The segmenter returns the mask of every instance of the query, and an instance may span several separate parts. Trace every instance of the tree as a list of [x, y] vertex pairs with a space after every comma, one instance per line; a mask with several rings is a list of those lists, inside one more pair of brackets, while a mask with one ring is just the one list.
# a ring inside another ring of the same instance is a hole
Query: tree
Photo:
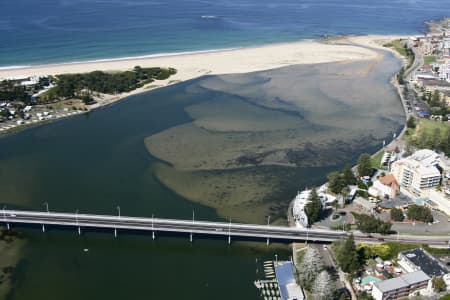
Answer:
[[408, 207], [407, 215], [410, 220], [415, 220], [425, 222], [433, 222], [433, 216], [430, 209], [429, 208], [413, 204]]
[[440, 94], [438, 90], [435, 90], [433, 93], [433, 94], [430, 101], [430, 106], [435, 107], [439, 107], [441, 103], [441, 101]]
[[402, 210], [398, 208], [392, 208], [390, 212], [390, 216], [393, 221], [402, 222], [404, 219], [404, 215]]
[[439, 147], [446, 155], [450, 155], [450, 129], [447, 130], [447, 131], [441, 139], [440, 142]]
[[339, 172], [332, 172], [328, 174], [328, 187], [330, 191], [336, 194], [340, 193], [345, 186], [346, 186], [344, 178]]
[[[347, 186], [343, 188], [341, 192], [342, 196], [344, 200], [344, 204], [346, 203], [348, 195], [349, 195], [351, 191], [349, 187]], [[337, 201], [336, 202], [337, 204]]]
[[351, 167], [349, 164], [347, 164], [344, 166], [343, 173], [343, 178], [346, 185], [352, 185], [356, 183], [356, 179]]
[[432, 149], [436, 149], [438, 148], [441, 141], [441, 131], [439, 127], [435, 127], [437, 128], [434, 128], [432, 136], [430, 141], [430, 145]]
[[81, 97], [81, 99], [85, 105], [87, 105], [93, 103], [94, 101], [93, 97], [88, 93], [83, 93]]
[[308, 247], [304, 256], [298, 268], [299, 274], [299, 278], [302, 285], [306, 287], [311, 287], [311, 286], [319, 273], [323, 268], [323, 264], [321, 260], [320, 255], [317, 249], [313, 247]]
[[416, 121], [414, 117], [412, 115], [407, 121], [407, 128], [412, 128], [412, 129], [416, 127]]
[[361, 300], [374, 300], [374, 299], [368, 292], [364, 291], [363, 292], [359, 294], [358, 299]]
[[397, 74], [397, 79], [399, 84], [402, 85], [404, 84], [404, 80], [403, 78], [404, 72], [404, 68], [403, 66]]
[[363, 244], [359, 244], [357, 248], [359, 257], [366, 259], [372, 259], [378, 257], [379, 257], [383, 259], [387, 259], [391, 258], [392, 254], [391, 248], [390, 246], [385, 244], [373, 245], [366, 244], [362, 243]]
[[8, 109], [2, 109], [4, 110], [0, 110], [0, 116], [5, 117], [5, 118], [9, 117], [10, 113]]
[[368, 190], [368, 187], [362, 180], [358, 180], [357, 183], [357, 185], [359, 189]]
[[439, 292], [444, 291], [447, 289], [447, 286], [444, 280], [440, 277], [434, 277], [432, 280], [432, 285], [435, 292]]
[[378, 233], [385, 234], [389, 233], [391, 228], [392, 224], [388, 222], [382, 222], [384, 221], [378, 219], [373, 216], [365, 214], [358, 214], [353, 212], [352, 214], [356, 220], [356, 226], [357, 224], [359, 230], [365, 233]]
[[407, 97], [408, 93], [408, 87], [405, 85], [403, 88], [403, 96], [406, 97]]
[[344, 272], [351, 273], [355, 273], [361, 269], [361, 263], [359, 259], [358, 252], [357, 252], [353, 235], [351, 234], [345, 241], [338, 244], [336, 248], [336, 258], [338, 263], [340, 267]]
[[324, 270], [323, 271], [319, 273], [319, 274], [315, 280], [312, 288], [313, 298], [316, 300], [325, 300], [332, 299], [333, 296], [335, 291], [335, 285], [328, 271]]
[[371, 175], [372, 172], [371, 157], [368, 153], [364, 153], [360, 155], [358, 161], [358, 174], [361, 176], [366, 176]]
[[312, 224], [315, 222], [319, 219], [320, 214], [322, 210], [322, 203], [319, 197], [315, 188], [312, 188], [312, 189], [308, 198], [308, 202], [305, 207], [305, 212], [308, 218], [308, 222], [310, 226]]

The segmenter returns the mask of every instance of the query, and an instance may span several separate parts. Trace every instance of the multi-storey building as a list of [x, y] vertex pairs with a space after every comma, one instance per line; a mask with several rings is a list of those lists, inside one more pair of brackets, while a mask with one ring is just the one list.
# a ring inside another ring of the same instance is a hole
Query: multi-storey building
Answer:
[[422, 197], [425, 190], [438, 186], [441, 180], [441, 173], [439, 169], [439, 155], [432, 150], [424, 149], [416, 152], [412, 155], [404, 159], [395, 162], [392, 166], [392, 172], [400, 186], [401, 191], [409, 193], [416, 197]]
[[431, 289], [430, 277], [422, 271], [414, 271], [416, 272], [409, 273], [399, 277], [386, 280], [376, 283], [374, 283], [372, 291], [372, 296], [375, 300], [398, 299], [408, 297], [425, 289]]

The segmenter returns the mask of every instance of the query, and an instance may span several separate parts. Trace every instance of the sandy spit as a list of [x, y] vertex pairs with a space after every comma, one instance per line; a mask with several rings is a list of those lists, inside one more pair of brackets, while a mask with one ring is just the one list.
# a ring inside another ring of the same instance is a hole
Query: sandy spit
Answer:
[[[138, 65], [142, 67], [171, 67], [177, 69], [178, 73], [166, 80], [153, 82], [148, 85], [128, 93], [117, 95], [104, 95], [102, 100], [96, 105], [89, 107], [93, 109], [111, 103], [131, 95], [158, 88], [210, 74], [212, 75], [253, 72], [300, 64], [311, 64], [344, 61], [366, 60], [375, 58], [377, 54], [366, 47], [377, 45], [376, 40], [391, 40], [391, 36], [366, 36], [362, 37], [352, 37], [351, 45], [343, 44], [349, 41], [343, 38], [342, 43], [323, 43], [319, 41], [312, 41], [306, 40], [295, 42], [267, 45], [263, 46], [204, 52], [156, 57], [143, 57], [107, 60], [71, 63], [42, 65], [20, 68], [0, 69], [0, 80], [28, 76], [35, 76], [90, 72], [95, 70], [110, 71], [119, 71], [128, 70]], [[358, 39], [358, 45], [354, 45], [356, 41]]]

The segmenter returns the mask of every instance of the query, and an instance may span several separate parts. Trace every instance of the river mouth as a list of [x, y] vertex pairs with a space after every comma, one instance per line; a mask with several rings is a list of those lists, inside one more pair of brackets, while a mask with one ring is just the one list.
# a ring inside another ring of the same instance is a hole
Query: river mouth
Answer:
[[[397, 94], [388, 81], [399, 67], [399, 61], [387, 54], [380, 60], [330, 64], [295, 66], [248, 74], [205, 77], [130, 97], [125, 101], [78, 116], [0, 137], [0, 192], [7, 207], [43, 211], [47, 202], [51, 211], [90, 213], [114, 215], [120, 205], [122, 215], [190, 219], [195, 210], [195, 219], [202, 220], [262, 223], [285, 223], [288, 204], [299, 189], [323, 183], [327, 173], [355, 160], [361, 151], [373, 151], [402, 127], [404, 116]], [[50, 228], [44, 233], [34, 227], [21, 229], [24, 234], [23, 258], [14, 270], [10, 299], [107, 299], [140, 298], [150, 295], [160, 298], [167, 296], [166, 282], [172, 282], [175, 274], [182, 274], [178, 291], [173, 291], [174, 298], [201, 299], [258, 299], [259, 295], [250, 283], [256, 279], [257, 261], [272, 259], [275, 253], [287, 260], [290, 254], [283, 249], [252, 247], [233, 241], [229, 247], [226, 240], [212, 240], [195, 237], [192, 245], [188, 236], [174, 238], [157, 235], [157, 241], [141, 234], [121, 232], [116, 240], [112, 232], [95, 232], [84, 230], [80, 237], [75, 231]], [[118, 293], [112, 286], [122, 287]], [[51, 287], [51, 295], [44, 287]]]
[[[391, 55], [380, 53], [376, 60], [293, 66], [249, 74], [210, 76], [193, 81], [181, 91], [185, 99], [196, 99], [183, 108], [193, 121], [169, 128], [145, 138], [145, 146], [151, 154], [166, 163], [153, 165], [152, 170], [160, 182], [183, 197], [213, 208], [224, 218], [232, 218], [244, 222], [262, 223], [269, 214], [276, 222], [285, 223], [287, 207], [296, 190], [321, 183], [327, 171], [339, 168], [345, 163], [355, 161], [359, 153], [373, 151], [403, 127], [404, 116], [398, 96], [388, 81], [399, 65]], [[304, 176], [310, 180], [301, 180]]]

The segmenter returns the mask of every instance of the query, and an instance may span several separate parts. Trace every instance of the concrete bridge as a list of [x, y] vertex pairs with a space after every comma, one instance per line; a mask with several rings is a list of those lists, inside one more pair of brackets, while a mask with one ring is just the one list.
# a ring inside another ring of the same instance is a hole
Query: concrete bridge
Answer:
[[221, 236], [227, 237], [230, 244], [232, 237], [255, 238], [265, 239], [268, 243], [270, 239], [290, 241], [304, 241], [331, 242], [346, 236], [346, 232], [326, 230], [299, 229], [292, 227], [265, 225], [233, 223], [231, 222], [216, 222], [192, 220], [180, 220], [172, 219], [135, 217], [87, 214], [71, 213], [41, 212], [17, 210], [8, 210], [4, 209], [0, 211], [0, 222], [5, 223], [8, 228], [13, 224], [36, 224], [42, 226], [42, 230], [45, 231], [45, 225], [51, 225], [73, 227], [77, 229], [80, 235], [82, 228], [107, 228], [113, 230], [116, 236], [119, 229], [146, 231], [151, 232], [153, 239], [157, 232], [167, 232], [184, 233], [189, 234], [191, 241], [194, 234]]
[[[194, 234], [214, 236], [224, 236], [230, 244], [232, 237], [259, 239], [265, 240], [267, 244], [271, 239], [292, 242], [298, 241], [321, 242], [331, 242], [348, 237], [348, 233], [341, 231], [317, 229], [301, 229], [293, 227], [237, 223], [227, 222], [218, 222], [191, 220], [186, 220], [140, 217], [121, 216], [119, 211], [119, 216], [90, 214], [46, 212], [15, 210], [8, 210], [4, 208], [0, 213], [0, 222], [5, 224], [9, 230], [11, 224], [35, 224], [41, 226], [44, 232], [46, 225], [73, 227], [81, 234], [81, 228], [96, 228], [111, 229], [116, 237], [119, 229], [146, 231], [151, 232], [153, 240], [158, 232], [164, 232], [185, 233], [189, 235], [191, 242]], [[387, 241], [397, 241], [407, 243], [428, 244], [442, 246], [448, 246], [449, 236], [417, 236], [391, 235], [387, 236], [363, 234], [359, 232], [354, 232], [355, 242], [380, 243]]]

